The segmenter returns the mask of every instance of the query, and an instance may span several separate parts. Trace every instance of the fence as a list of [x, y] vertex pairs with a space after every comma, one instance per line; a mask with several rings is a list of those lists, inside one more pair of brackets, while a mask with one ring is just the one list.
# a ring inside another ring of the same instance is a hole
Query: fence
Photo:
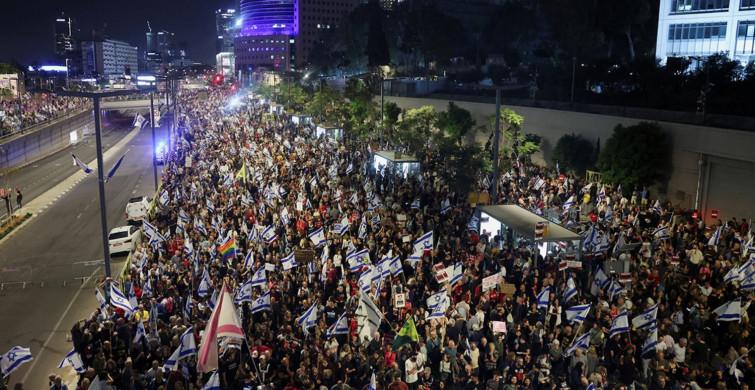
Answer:
[[71, 264], [55, 265], [26, 266], [8, 267], [0, 268], [0, 291], [11, 289], [25, 289], [28, 287], [40, 287], [65, 286], [71, 283], [78, 283], [82, 284], [91, 279], [97, 281], [105, 277], [104, 260], [95, 260], [89, 261], [76, 262]]

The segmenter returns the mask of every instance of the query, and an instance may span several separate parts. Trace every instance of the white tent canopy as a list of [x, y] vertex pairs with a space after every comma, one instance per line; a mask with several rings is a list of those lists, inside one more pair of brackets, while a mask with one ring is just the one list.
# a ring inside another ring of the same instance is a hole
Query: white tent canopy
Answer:
[[549, 221], [517, 205], [486, 205], [479, 207], [482, 212], [488, 215], [492, 218], [513, 229], [530, 240], [534, 240], [536, 224], [541, 222], [548, 223], [548, 234], [543, 236], [538, 242], [551, 242], [581, 240], [582, 237], [577, 233], [571, 231], [558, 224]]

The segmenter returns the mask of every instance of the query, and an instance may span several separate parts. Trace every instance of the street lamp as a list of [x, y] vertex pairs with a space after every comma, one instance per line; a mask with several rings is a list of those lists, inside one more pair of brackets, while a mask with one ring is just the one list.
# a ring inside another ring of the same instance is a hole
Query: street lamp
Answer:
[[34, 91], [40, 93], [55, 93], [60, 96], [80, 97], [93, 99], [94, 107], [96, 147], [99, 194], [101, 217], [102, 240], [106, 275], [107, 279], [111, 277], [109, 245], [108, 238], [107, 216], [105, 195], [103, 159], [101, 133], [101, 120], [100, 103], [102, 98], [130, 95], [138, 93], [154, 92], [155, 87], [133, 90], [123, 90], [99, 92], [67, 91]]

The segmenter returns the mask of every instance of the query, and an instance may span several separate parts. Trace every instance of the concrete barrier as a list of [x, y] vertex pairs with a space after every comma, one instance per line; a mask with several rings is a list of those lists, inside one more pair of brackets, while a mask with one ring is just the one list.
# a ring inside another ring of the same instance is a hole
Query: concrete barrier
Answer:
[[71, 145], [71, 133], [75, 132], [76, 139], [81, 140], [83, 136], [82, 127], [93, 119], [93, 114], [91, 110], [86, 110], [76, 114], [54, 121], [45, 126], [10, 138], [0, 143], [0, 168], [4, 169], [11, 168], [17, 168], [33, 162]]

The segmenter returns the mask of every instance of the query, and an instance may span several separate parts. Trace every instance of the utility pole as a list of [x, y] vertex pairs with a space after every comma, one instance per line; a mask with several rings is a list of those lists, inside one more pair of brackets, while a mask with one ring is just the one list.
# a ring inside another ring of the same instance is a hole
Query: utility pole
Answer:
[[499, 173], [499, 153], [500, 131], [500, 87], [496, 86], [496, 91], [495, 123], [494, 149], [493, 150], [493, 176], [492, 187], [490, 190], [490, 200], [491, 204], [497, 202], [497, 197]]
[[[101, 128], [101, 120], [100, 103], [102, 98], [129, 95], [139, 93], [154, 92], [156, 88], [152, 87], [138, 90], [123, 90], [100, 92], [60, 91], [55, 92], [60, 96], [66, 96], [88, 98], [93, 99], [94, 107], [96, 148], [97, 160], [97, 171], [100, 206], [102, 241], [105, 266], [105, 274], [107, 278], [111, 277], [110, 259], [108, 233], [104, 173]], [[54, 91], [40, 90], [35, 93], [50, 93]]]
[[152, 138], [153, 158], [152, 158], [154, 178], [154, 186], [156, 192], [158, 187], [158, 185], [156, 159], [155, 153], [157, 153], [156, 146], [156, 140], [154, 122], [154, 93], [150, 91], [150, 123]]

